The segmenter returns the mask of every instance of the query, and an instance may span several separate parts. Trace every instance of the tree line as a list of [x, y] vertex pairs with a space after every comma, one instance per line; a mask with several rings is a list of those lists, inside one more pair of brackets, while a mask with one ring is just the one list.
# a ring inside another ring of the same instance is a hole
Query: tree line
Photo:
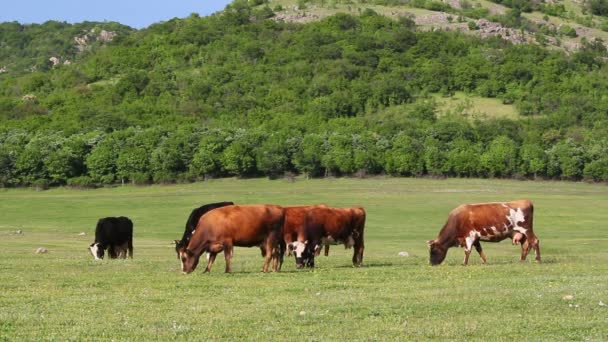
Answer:
[[[569, 54], [530, 44], [514, 45], [496, 38], [483, 40], [457, 32], [418, 32], [410, 19], [392, 20], [367, 9], [358, 16], [340, 14], [307, 24], [284, 23], [271, 20], [273, 13], [267, 6], [250, 7], [246, 1], [235, 1], [220, 14], [203, 18], [195, 15], [158, 24], [120, 37], [75, 62], [20, 76], [0, 75], [0, 182], [3, 186], [52, 185], [90, 186], [126, 182], [139, 184], [187, 181], [224, 176], [281, 176], [287, 173], [312, 176], [386, 174], [405, 176], [510, 177], [608, 181], [608, 83], [605, 47], [599, 42], [585, 42], [580, 51]], [[470, 119], [460, 113], [441, 113], [433, 94], [448, 96], [457, 91], [499, 99], [518, 108], [519, 119]]]

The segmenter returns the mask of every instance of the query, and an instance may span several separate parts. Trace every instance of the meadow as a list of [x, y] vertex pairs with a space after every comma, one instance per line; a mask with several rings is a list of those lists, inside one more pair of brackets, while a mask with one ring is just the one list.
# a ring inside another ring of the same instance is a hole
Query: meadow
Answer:
[[[221, 179], [193, 184], [137, 187], [131, 186], [85, 190], [59, 188], [43, 191], [24, 189], [0, 189], [0, 340], [20, 341], [29, 340], [269, 340], [273, 339], [317, 341], [356, 340], [608, 340], [608, 187], [604, 184], [531, 181], [459, 179], [446, 180], [377, 177], [366, 179], [317, 179], [313, 180]], [[362, 268], [351, 267], [352, 250], [332, 245], [329, 257], [318, 257], [315, 269], [297, 270], [292, 259], [287, 259], [280, 273], [261, 274], [262, 261], [258, 248], [235, 248], [232, 274], [223, 274], [223, 255], [219, 255], [211, 274], [204, 274], [202, 265], [191, 275], [183, 275], [171, 242], [180, 237], [191, 208], [224, 199], [240, 203], [270, 203], [284, 205], [323, 203], [333, 206], [361, 205], [367, 209], [366, 246]], [[541, 241], [542, 263], [519, 262], [519, 248], [508, 241], [483, 245], [489, 261], [485, 266], [474, 251], [468, 267], [461, 266], [464, 250], [451, 248], [443, 265], [429, 267], [426, 241], [435, 237], [453, 207], [463, 203], [510, 200], [528, 198], [535, 202], [535, 230]], [[93, 240], [96, 221], [99, 217], [127, 215], [135, 222], [134, 259], [94, 261], [86, 248]], [[47, 254], [34, 253], [39, 246], [49, 249]]]

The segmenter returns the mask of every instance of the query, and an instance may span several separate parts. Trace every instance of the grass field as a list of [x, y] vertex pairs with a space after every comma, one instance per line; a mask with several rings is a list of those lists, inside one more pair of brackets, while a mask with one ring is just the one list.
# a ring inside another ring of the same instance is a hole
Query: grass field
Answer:
[[[216, 340], [295, 340], [318, 341], [355, 340], [602, 340], [608, 340], [608, 305], [608, 275], [608, 186], [579, 183], [479, 180], [374, 178], [283, 181], [226, 179], [186, 185], [110, 188], [84, 191], [57, 189], [40, 192], [24, 189], [0, 190], [0, 340]], [[367, 211], [365, 267], [351, 268], [351, 251], [333, 245], [329, 257], [318, 257], [315, 270], [296, 270], [293, 260], [288, 260], [280, 273], [261, 274], [262, 259], [258, 249], [235, 248], [232, 274], [223, 274], [223, 254], [218, 257], [211, 274], [203, 274], [200, 266], [192, 275], [183, 275], [170, 242], [180, 237], [189, 212], [198, 205], [227, 199], [240, 203], [272, 203], [284, 205], [323, 203], [334, 206], [363, 205]], [[462, 267], [463, 249], [451, 249], [443, 265], [429, 267], [426, 240], [434, 238], [453, 207], [461, 203], [508, 200], [528, 197], [535, 202], [535, 230], [541, 241], [542, 263], [519, 262], [519, 247], [506, 242], [484, 245], [489, 263], [483, 266], [473, 251], [469, 267]], [[94, 261], [86, 248], [93, 240], [95, 222], [100, 216], [129, 215], [135, 223], [134, 259]], [[33, 253], [38, 246], [50, 250], [45, 254]], [[409, 257], [397, 256], [400, 251], [408, 251]]]

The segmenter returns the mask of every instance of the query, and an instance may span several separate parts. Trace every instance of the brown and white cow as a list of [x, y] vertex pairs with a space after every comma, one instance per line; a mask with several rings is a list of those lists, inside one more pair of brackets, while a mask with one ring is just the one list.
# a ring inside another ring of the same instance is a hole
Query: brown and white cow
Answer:
[[318, 207], [310, 210], [306, 213], [305, 226], [305, 238], [303, 242], [301, 237], [288, 245], [288, 249], [293, 250], [296, 255], [296, 263], [297, 267], [303, 267], [308, 257], [312, 254], [319, 255], [322, 244], [323, 245], [343, 243], [346, 248], [354, 247], [352, 262], [354, 266], [361, 266], [363, 257], [364, 247], [364, 230], [366, 215], [365, 210], [361, 207], [334, 208], [324, 207]]
[[265, 259], [262, 272], [267, 272], [271, 259], [273, 263], [273, 270], [278, 272], [278, 261], [283, 257], [282, 234], [285, 215], [283, 207], [273, 205], [235, 205], [218, 208], [210, 211], [201, 217], [187, 246], [179, 251], [183, 273], [191, 273], [197, 266], [202, 252], [209, 252], [209, 257], [205, 273], [210, 271], [217, 254], [223, 251], [225, 256], [226, 265], [225, 272], [231, 272], [230, 262], [232, 257], [234, 246], [243, 247], [252, 247], [257, 246], [261, 247], [265, 254]]
[[[298, 250], [294, 251], [296, 255], [305, 255], [304, 260], [299, 263], [295, 262], [298, 268], [305, 267], [314, 267], [314, 254], [306, 254], [304, 250], [308, 244], [306, 231], [305, 228], [306, 215], [311, 209], [318, 208], [325, 208], [328, 206], [322, 205], [309, 205], [307, 206], [294, 206], [284, 207], [285, 211], [285, 219], [283, 235], [285, 244], [288, 246], [288, 255], [291, 255], [295, 248]], [[328, 252], [328, 246], [326, 246], [326, 252]], [[298, 241], [303, 243], [293, 243]]]
[[484, 264], [486, 262], [486, 258], [479, 241], [498, 242], [508, 238], [512, 239], [513, 244], [521, 244], [521, 261], [525, 260], [530, 249], [534, 248], [537, 262], [541, 260], [539, 245], [539, 240], [533, 232], [533, 204], [528, 200], [516, 200], [518, 201], [472, 204], [461, 205], [451, 211], [447, 221], [436, 239], [427, 241], [430, 248], [430, 264], [439, 265], [445, 258], [450, 247], [460, 246], [465, 248], [464, 266], [468, 264], [469, 258], [473, 245], [481, 257]]

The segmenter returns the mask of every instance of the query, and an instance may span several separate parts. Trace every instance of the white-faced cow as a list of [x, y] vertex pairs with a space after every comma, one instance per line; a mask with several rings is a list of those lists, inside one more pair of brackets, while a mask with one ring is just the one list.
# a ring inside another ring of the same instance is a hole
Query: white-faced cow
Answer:
[[181, 240], [174, 240], [175, 246], [175, 250], [177, 254], [177, 258], [179, 259], [179, 250], [186, 247], [188, 244], [201, 216], [210, 211], [214, 209], [230, 205], [234, 205], [234, 202], [220, 202], [207, 204], [195, 209], [193, 209], [186, 223], [184, 232]]
[[541, 260], [539, 244], [539, 240], [533, 232], [533, 204], [528, 200], [519, 200], [517, 201], [460, 205], [451, 211], [446, 223], [435, 240], [426, 241], [430, 248], [430, 262], [433, 266], [439, 264], [446, 258], [448, 248], [459, 246], [465, 248], [464, 266], [468, 264], [469, 258], [473, 245], [481, 257], [484, 264], [486, 262], [486, 257], [479, 241], [498, 242], [508, 238], [512, 239], [513, 244], [521, 244], [521, 261], [525, 260], [530, 249], [534, 248], [537, 262]]
[[187, 246], [181, 248], [179, 252], [183, 273], [191, 273], [197, 266], [202, 252], [209, 252], [209, 258], [205, 272], [210, 272], [211, 268], [218, 253], [223, 251], [226, 263], [225, 272], [229, 273], [231, 269], [231, 260], [234, 246], [245, 247], [261, 246], [265, 259], [262, 271], [267, 273], [269, 265], [273, 260], [273, 270], [278, 272], [278, 264], [284, 250], [281, 246], [283, 239], [282, 234], [285, 215], [283, 207], [272, 205], [234, 205], [218, 208], [210, 211], [201, 217]]
[[296, 256], [296, 264], [298, 268], [305, 266], [308, 258], [314, 255], [319, 256], [322, 245], [336, 244], [343, 243], [346, 248], [354, 247], [352, 261], [354, 266], [361, 266], [363, 257], [364, 247], [364, 229], [366, 217], [365, 210], [361, 207], [334, 208], [324, 207], [317, 207], [310, 210], [306, 213], [305, 226], [305, 238], [298, 238], [298, 240], [288, 244], [288, 250], [293, 251]]
[[[296, 206], [284, 207], [285, 211], [285, 219], [283, 235], [285, 244], [289, 246], [288, 251], [288, 255], [291, 255], [295, 247], [295, 254], [300, 255], [302, 260], [298, 263], [296, 259], [296, 264], [298, 268], [305, 267], [314, 267], [314, 254], [309, 252], [306, 248], [308, 238], [305, 227], [306, 215], [309, 211], [315, 208], [328, 207], [324, 205], [312, 205], [310, 206]], [[326, 246], [326, 253], [328, 253], [329, 246]], [[297, 243], [298, 240], [304, 243]], [[297, 242], [294, 245], [293, 242]]]
[[108, 253], [111, 259], [120, 258], [126, 258], [128, 250], [129, 257], [133, 258], [133, 223], [129, 218], [121, 216], [122, 217], [108, 217], [99, 219], [95, 231], [95, 241], [88, 247], [95, 260], [100, 260], [104, 258], [105, 250], [108, 249]]

